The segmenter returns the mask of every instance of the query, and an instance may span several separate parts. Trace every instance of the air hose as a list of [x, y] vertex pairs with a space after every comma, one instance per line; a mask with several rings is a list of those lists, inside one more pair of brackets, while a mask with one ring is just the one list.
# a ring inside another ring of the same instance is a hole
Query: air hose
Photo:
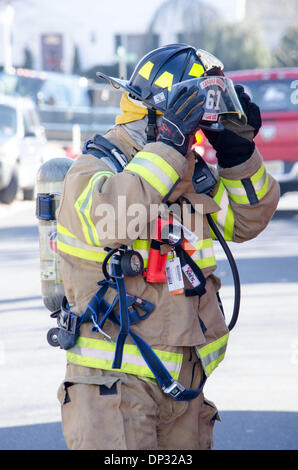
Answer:
[[239, 314], [241, 293], [240, 280], [237, 266], [233, 256], [225, 240], [217, 226], [213, 220], [210, 214], [207, 214], [208, 223], [216, 236], [222, 247], [226, 255], [231, 268], [234, 281], [234, 305], [231, 320], [228, 326], [229, 332], [233, 329], [237, 322]]

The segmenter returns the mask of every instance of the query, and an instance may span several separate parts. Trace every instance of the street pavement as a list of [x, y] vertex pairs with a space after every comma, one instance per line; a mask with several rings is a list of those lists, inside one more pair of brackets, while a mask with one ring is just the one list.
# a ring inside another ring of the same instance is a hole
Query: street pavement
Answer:
[[[278, 211], [266, 230], [255, 239], [244, 244], [229, 244], [237, 261], [242, 285], [242, 299], [239, 320], [231, 335], [226, 359], [210, 378], [205, 386], [205, 395], [217, 405], [222, 421], [215, 424], [215, 450], [298, 450], [298, 313], [298, 194], [282, 199]], [[10, 206], [0, 205], [0, 323], [0, 450], [60, 450], [67, 449], [62, 434], [59, 403], [56, 396], [58, 387], [64, 376], [65, 356], [63, 351], [49, 346], [46, 340], [47, 330], [55, 325], [43, 305], [40, 292], [38, 230], [34, 212], [34, 202], [18, 200]], [[223, 285], [221, 293], [228, 322], [233, 305], [233, 285], [231, 273], [221, 248], [216, 246], [218, 265], [217, 274], [221, 277]]]

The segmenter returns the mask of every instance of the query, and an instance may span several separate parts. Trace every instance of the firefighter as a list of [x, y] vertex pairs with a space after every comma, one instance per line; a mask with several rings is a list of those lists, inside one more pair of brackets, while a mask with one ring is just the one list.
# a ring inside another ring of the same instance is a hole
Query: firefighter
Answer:
[[[124, 160], [123, 171], [110, 161], [99, 137], [87, 142], [84, 152], [75, 161], [66, 175], [61, 202], [57, 212], [58, 232], [58, 248], [66, 297], [71, 311], [81, 316], [98, 289], [98, 282], [104, 279], [102, 264], [109, 250], [127, 246], [140, 253], [146, 270], [150, 251], [150, 206], [163, 204], [167, 208], [172, 202], [182, 207], [190, 204], [193, 210], [189, 221], [181, 221], [192, 234], [195, 220], [201, 220], [199, 233], [194, 233], [192, 261], [204, 278], [204, 289], [195, 295], [173, 294], [167, 282], [148, 283], [143, 275], [124, 277], [127, 293], [154, 305], [154, 310], [146, 318], [131, 325], [130, 330], [149, 345], [171, 376], [175, 387], [161, 387], [130, 334], [125, 340], [121, 368], [112, 368], [120, 326], [108, 318], [101, 329], [90, 321], [81, 324], [74, 345], [66, 348], [67, 366], [65, 378], [58, 391], [62, 412], [63, 433], [69, 449], [112, 450], [192, 450], [213, 448], [213, 426], [219, 416], [215, 405], [204, 396], [203, 384], [224, 357], [228, 342], [229, 332], [217, 298], [221, 280], [215, 275], [216, 263], [213, 247], [213, 234], [206, 217], [211, 214], [227, 241], [242, 242], [254, 238], [266, 227], [275, 211], [279, 198], [279, 185], [266, 171], [262, 158], [253, 141], [261, 125], [260, 110], [240, 88], [228, 90], [226, 103], [240, 120], [226, 119], [222, 128], [206, 114], [206, 100], [214, 96], [196, 88], [188, 81], [206, 76], [213, 68], [223, 78], [222, 65], [216, 58], [205, 52], [184, 44], [173, 44], [152, 51], [139, 61], [129, 81], [108, 77], [113, 85], [124, 89], [121, 101], [121, 115], [117, 116], [115, 125], [104, 136], [119, 161]], [[216, 151], [218, 166], [213, 172], [217, 183], [209, 194], [195, 193], [192, 179], [195, 165], [194, 134], [205, 118], [204, 132]], [[139, 234], [149, 234], [135, 238], [129, 231], [136, 214], [128, 210], [136, 203], [144, 208], [138, 219]], [[239, 110], [232, 108], [239, 98], [248, 121], [241, 121]], [[194, 399], [184, 399], [184, 389], [199, 390]], [[109, 288], [106, 299], [110, 306], [116, 292]], [[174, 249], [165, 243], [164, 251], [171, 258]], [[185, 286], [193, 287], [185, 275]], [[195, 207], [203, 207], [202, 213], [196, 213]]]

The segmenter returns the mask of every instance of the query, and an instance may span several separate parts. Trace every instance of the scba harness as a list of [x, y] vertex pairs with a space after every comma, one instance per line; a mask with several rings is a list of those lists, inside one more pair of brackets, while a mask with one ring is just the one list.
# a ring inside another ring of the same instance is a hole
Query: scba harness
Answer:
[[[119, 332], [116, 342], [112, 369], [121, 369], [124, 345], [128, 335], [137, 347], [147, 365], [165, 394], [177, 401], [188, 401], [197, 397], [202, 391], [207, 378], [205, 374], [199, 388], [195, 390], [187, 389], [174, 379], [167, 370], [163, 363], [147, 343], [130, 329], [130, 326], [146, 319], [154, 309], [154, 305], [150, 302], [127, 293], [125, 282], [125, 276], [138, 276], [144, 273], [142, 258], [139, 253], [122, 245], [119, 249], [109, 250], [101, 267], [106, 278], [98, 282], [99, 288], [89, 303], [84, 313], [80, 315], [73, 312], [65, 296], [60, 309], [50, 315], [57, 320], [58, 328], [52, 328], [48, 333], [48, 342], [53, 346], [59, 346], [63, 349], [67, 350], [74, 347], [80, 335], [80, 328], [83, 323], [92, 323], [91, 332], [101, 334], [106, 341], [113, 343], [112, 338], [104, 332], [103, 328], [107, 318], [119, 327]], [[96, 135], [93, 140], [86, 141], [82, 154], [90, 154], [103, 160], [114, 173], [122, 172], [128, 161], [120, 150], [100, 135]], [[172, 246], [180, 260], [182, 267], [187, 266], [194, 277], [194, 288], [184, 290], [186, 296], [196, 295], [200, 296], [204, 294], [206, 281], [201, 270], [181, 246], [182, 238], [178, 239], [170, 232], [171, 236], [165, 241]], [[117, 291], [113, 301], [109, 304], [104, 298], [109, 288]], [[115, 311], [115, 307], [119, 303], [119, 316]], [[138, 308], [145, 312], [140, 315]], [[109, 263], [109, 273], [107, 268]]]

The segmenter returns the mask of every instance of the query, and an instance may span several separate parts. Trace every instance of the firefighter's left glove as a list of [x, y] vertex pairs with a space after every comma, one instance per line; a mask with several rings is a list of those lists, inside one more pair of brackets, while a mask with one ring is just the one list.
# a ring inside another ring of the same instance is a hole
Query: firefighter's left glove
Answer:
[[210, 143], [216, 151], [216, 155], [218, 162], [219, 166], [223, 168], [228, 168], [236, 166], [243, 163], [249, 159], [252, 155], [256, 146], [254, 142], [240, 136], [228, 129], [223, 129], [225, 130], [219, 132], [209, 131], [204, 131], [204, 133], [208, 139]]
[[170, 109], [165, 112], [162, 121], [157, 139], [158, 142], [162, 142], [174, 148], [184, 156], [188, 153], [194, 143], [195, 133], [199, 127], [199, 123], [203, 117], [204, 111], [202, 105], [204, 104], [205, 100], [204, 96], [198, 94], [198, 87], [191, 87], [188, 91], [186, 87], [184, 87], [178, 91], [171, 104]]
[[[204, 133], [215, 150], [219, 165], [223, 168], [229, 168], [243, 163], [251, 157], [255, 148], [255, 143], [225, 128], [223, 132], [205, 131], [204, 129]], [[240, 85], [236, 85], [235, 88], [239, 99], [247, 118], [247, 123], [254, 128], [254, 137], [257, 135], [262, 124], [261, 116], [259, 107], [255, 103], [251, 102], [250, 97], [245, 93], [244, 88]]]
[[262, 125], [261, 115], [259, 106], [253, 102], [251, 100], [249, 96], [245, 91], [243, 85], [235, 85], [235, 89], [244, 112], [246, 115], [248, 124], [254, 128], [254, 138], [257, 135]]

